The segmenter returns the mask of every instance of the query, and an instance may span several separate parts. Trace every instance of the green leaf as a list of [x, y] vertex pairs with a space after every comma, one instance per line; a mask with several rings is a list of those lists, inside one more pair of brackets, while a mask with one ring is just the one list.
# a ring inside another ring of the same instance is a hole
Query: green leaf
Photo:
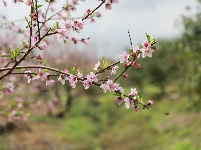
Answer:
[[117, 96], [121, 96], [121, 94], [119, 93], [114, 93], [113, 95]]
[[65, 44], [66, 44], [66, 40], [63, 40]]
[[155, 39], [153, 38], [151, 41], [151, 45], [153, 45], [157, 43]]
[[37, 8], [39, 8], [43, 6], [44, 5], [38, 5]]
[[25, 20], [30, 27], [30, 22], [28, 20], [26, 16], [25, 19]]
[[57, 20], [55, 28], [58, 29], [59, 28], [59, 24]]
[[103, 56], [102, 62], [103, 68], [105, 68], [110, 64]]
[[12, 56], [7, 54], [5, 55], [0, 56], [3, 57], [12, 58]]
[[138, 99], [138, 100], [142, 101], [143, 97], [142, 99], [142, 92], [140, 90], [137, 95]]
[[28, 47], [27, 46], [26, 42], [22, 41], [23, 47], [24, 48]]
[[145, 32], [147, 40], [149, 43], [150, 41], [150, 36], [146, 33]]

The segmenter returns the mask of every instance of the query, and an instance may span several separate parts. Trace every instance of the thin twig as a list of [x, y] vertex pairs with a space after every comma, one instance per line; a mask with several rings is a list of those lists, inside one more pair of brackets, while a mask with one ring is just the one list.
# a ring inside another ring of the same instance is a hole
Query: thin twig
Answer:
[[92, 14], [105, 3], [105, 0], [103, 0], [102, 3], [101, 3], [89, 14], [85, 16], [82, 20], [82, 21], [86, 19]]
[[128, 31], [130, 41], [131, 49], [133, 48], [132, 43], [132, 42], [129, 30]]

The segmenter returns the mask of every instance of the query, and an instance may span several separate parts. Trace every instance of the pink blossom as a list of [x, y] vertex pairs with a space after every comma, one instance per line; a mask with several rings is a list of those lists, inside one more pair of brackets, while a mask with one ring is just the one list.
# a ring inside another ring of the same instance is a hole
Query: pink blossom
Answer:
[[47, 45], [46, 41], [45, 43], [44, 41], [43, 44], [41, 44], [38, 48], [41, 50], [45, 50]]
[[90, 73], [90, 74], [86, 76], [87, 80], [89, 80], [91, 82], [96, 82], [94, 83], [98, 82], [97, 75], [95, 73], [91, 72]]
[[95, 73], [91, 72], [90, 73], [90, 74], [86, 76], [86, 80], [83, 81], [83, 85], [85, 88], [86, 89], [87, 89], [91, 86], [94, 81], [94, 83], [98, 82], [97, 75]]
[[92, 82], [88, 80], [84, 80], [83, 83], [84, 88], [87, 89], [92, 85]]
[[35, 45], [38, 41], [39, 39], [39, 38], [37, 34], [33, 34], [32, 37], [32, 39]]
[[118, 86], [119, 87], [116, 87], [115, 91], [117, 91], [121, 93], [124, 93], [124, 89], [123, 88]]
[[76, 44], [77, 44], [77, 37], [75, 36], [73, 37], [71, 37], [71, 41], [75, 42], [73, 43]]
[[102, 83], [104, 84], [101, 84], [100, 88], [103, 89], [103, 92], [106, 93], [108, 89], [108, 85], [106, 83]]
[[147, 103], [148, 106], [150, 107], [155, 103], [151, 100], [149, 100]]
[[139, 52], [140, 50], [139, 46], [137, 46], [133, 48], [133, 53], [135, 53], [138, 59], [140, 57], [140, 53], [137, 54], [138, 50]]
[[134, 62], [133, 64], [134, 68], [141, 68], [141, 66], [138, 62]]
[[119, 55], [120, 61], [120, 63], [123, 63], [128, 61], [129, 56], [130, 55], [126, 53], [128, 52], [124, 51], [122, 55]]
[[46, 77], [50, 74], [47, 72], [45, 72], [41, 69], [39, 69], [38, 76], [37, 74], [36, 79], [41, 79], [42, 81], [46, 78], [48, 78]]
[[137, 112], [139, 108], [139, 105], [135, 105], [137, 106], [133, 106], [133, 110]]
[[24, 72], [25, 73], [24, 76], [25, 77], [28, 79], [28, 83], [30, 83], [30, 82], [33, 78], [32, 72], [29, 70]]
[[73, 88], [77, 87], [76, 86], [77, 81], [77, 77], [75, 75], [71, 74], [70, 73], [69, 80], [70, 84], [72, 87]]
[[132, 87], [131, 89], [131, 93], [130, 91], [129, 96], [137, 96], [135, 95], [139, 93], [138, 92], [135, 87], [134, 90]]
[[82, 43], [87, 44], [87, 40], [82, 38], [81, 41]]
[[109, 4], [105, 4], [106, 11], [107, 10], [111, 10], [112, 9], [112, 5], [108, 3]]
[[151, 49], [141, 49], [142, 53], [142, 57], [145, 58], [146, 56], [150, 58], [152, 57], [152, 53], [155, 51]]
[[119, 88], [119, 84], [115, 83], [111, 80], [109, 80], [105, 83], [102, 83], [100, 87], [102, 90], [103, 88], [103, 92], [106, 93], [108, 91], [112, 92], [120, 90], [121, 90], [123, 89]]
[[116, 100], [116, 102], [120, 105], [123, 101], [123, 99], [119, 96], [117, 96], [115, 100]]
[[105, 0], [105, 6], [106, 10], [111, 10], [112, 8], [112, 4], [120, 2], [117, 0]]
[[94, 65], [96, 66], [92, 69], [97, 70], [100, 68], [100, 63], [99, 60], [97, 64]]
[[125, 104], [125, 106], [128, 110], [130, 107], [130, 100], [127, 96], [124, 100]]
[[25, 115], [23, 116], [22, 117], [23, 122], [24, 121], [28, 121], [28, 117]]
[[115, 66], [112, 68], [111, 75], [114, 74], [116, 74], [116, 70], [117, 71], [119, 67], [117, 66]]
[[32, 0], [25, 0], [25, 4], [29, 6], [33, 5], [32, 4]]
[[125, 64], [126, 67], [130, 66], [132, 62], [133, 61], [127, 61]]
[[46, 81], [46, 86], [53, 84], [55, 81], [52, 79], [48, 78]]
[[83, 30], [83, 24], [84, 24], [81, 18], [79, 19], [74, 21], [72, 26], [74, 26], [72, 27], [76, 30], [75, 31], [79, 33], [82, 28]]
[[91, 10], [89, 9], [87, 9], [86, 12], [87, 16], [89, 14], [91, 14]]
[[6, 86], [8, 90], [8, 93], [14, 92], [14, 83], [12, 82], [8, 82], [7, 81]]
[[129, 78], [129, 75], [127, 73], [123, 73], [125, 74], [121, 75], [127, 79]]
[[107, 0], [104, 2], [113, 4], [116, 3], [116, 4], [120, 1], [117, 0]]
[[144, 43], [143, 41], [142, 45], [144, 49], [150, 49], [148, 48], [152, 45], [146, 40], [144, 40]]
[[67, 19], [64, 23], [63, 21], [63, 26], [61, 27], [66, 29], [66, 31], [69, 31], [71, 29], [72, 25], [71, 21]]
[[59, 41], [62, 37], [62, 39], [66, 39], [66, 32], [67, 32], [65, 28], [62, 28], [54, 30], [57, 32], [57, 38]]
[[65, 75], [60, 75], [58, 79], [58, 81], [59, 81], [64, 85], [66, 80], [70, 79]]
[[7, 3], [3, 0], [2, 1], [4, 5], [5, 8], [7, 5]]
[[82, 73], [78, 71], [77, 76], [79, 78], [83, 78], [83, 74]]
[[53, 3], [51, 3], [50, 8], [50, 9], [53, 13], [55, 10]]

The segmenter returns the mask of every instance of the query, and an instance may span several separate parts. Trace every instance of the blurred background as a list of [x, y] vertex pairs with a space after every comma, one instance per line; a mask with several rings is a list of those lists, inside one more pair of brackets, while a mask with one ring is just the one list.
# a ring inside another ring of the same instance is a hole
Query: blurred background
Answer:
[[[74, 45], [69, 43], [65, 45], [62, 43], [53, 43], [49, 46], [46, 55], [46, 64], [61, 69], [70, 66], [76, 65], [83, 69], [84, 73], [90, 72], [99, 58], [104, 57], [111, 62], [117, 60], [119, 54], [130, 47], [128, 35], [128, 30], [130, 30], [132, 40], [134, 45], [140, 45], [145, 38], [145, 32], [157, 39], [157, 44], [158, 50], [153, 54], [153, 58], [139, 59], [142, 68], [128, 70], [129, 78], [127, 83], [122, 77], [119, 81], [128, 93], [131, 87], [135, 87], [143, 93], [143, 98], [145, 101], [150, 99], [154, 101], [154, 105], [151, 111], [140, 109], [138, 113], [131, 110], [127, 110], [123, 105], [119, 105], [115, 102], [114, 97], [111, 93], [103, 94], [98, 87], [91, 87], [86, 91], [80, 84], [76, 89], [72, 89], [68, 84], [63, 85], [57, 82], [52, 86], [48, 87], [44, 86], [46, 82], [33, 82], [28, 84], [25, 78], [19, 76], [18, 80], [15, 84], [15, 91], [11, 94], [0, 96], [0, 149], [4, 150], [11, 149], [16, 150], [26, 149], [34, 150], [38, 149], [63, 150], [133, 150], [197, 150], [201, 149], [201, 130], [200, 126], [201, 122], [201, 61], [200, 57], [201, 51], [201, 0], [191, 0], [163, 1], [157, 0], [153, 1], [137, 0], [120, 0], [119, 5], [114, 5], [112, 11], [107, 11], [102, 7], [100, 11], [103, 17], [92, 24], [87, 25], [78, 37], [91, 37], [87, 45], [80, 44]], [[4, 7], [0, 6], [0, 13], [7, 16], [10, 21], [15, 20], [27, 13], [26, 6], [22, 9], [21, 5], [13, 6], [12, 2], [8, 2], [8, 7]], [[21, 109], [25, 112], [29, 114], [28, 121], [21, 121], [13, 122], [4, 117], [10, 110]], [[73, 14], [77, 16], [89, 7], [94, 8], [98, 3], [90, 0], [79, 6], [78, 14]], [[1, 42], [5, 40], [5, 36], [12, 35], [12, 33], [0, 28], [2, 34], [1, 38]], [[7, 45], [0, 44], [0, 51]]]

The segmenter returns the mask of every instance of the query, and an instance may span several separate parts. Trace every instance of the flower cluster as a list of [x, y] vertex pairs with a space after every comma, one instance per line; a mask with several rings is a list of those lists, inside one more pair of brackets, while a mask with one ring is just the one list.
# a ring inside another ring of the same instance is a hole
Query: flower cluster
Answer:
[[28, 81], [29, 84], [30, 82], [30, 81], [38, 79], [41, 79], [42, 81], [46, 79], [48, 79], [48, 77], [49, 73], [44, 71], [45, 70], [39, 69], [39, 72], [35, 71], [33, 72], [29, 70], [24, 72], [24, 77], [26, 77]]
[[57, 32], [57, 36], [58, 40], [61, 39], [65, 39], [67, 38], [69, 33], [70, 33], [70, 29], [74, 29], [75, 31], [79, 33], [83, 27], [84, 23], [82, 19], [80, 17], [80, 19], [72, 21], [73, 20], [68, 20], [64, 21], [62, 26], [60, 28], [55, 30]]

